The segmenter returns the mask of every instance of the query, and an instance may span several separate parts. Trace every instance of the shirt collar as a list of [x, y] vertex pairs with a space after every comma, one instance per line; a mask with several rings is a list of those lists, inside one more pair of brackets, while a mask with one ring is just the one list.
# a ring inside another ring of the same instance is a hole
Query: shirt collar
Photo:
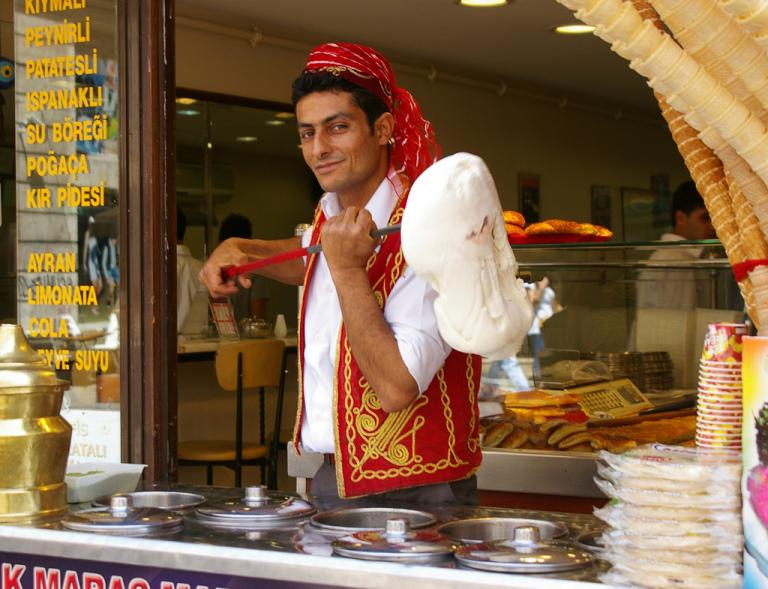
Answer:
[[[386, 178], [384, 178], [376, 190], [366, 204], [364, 208], [370, 212], [374, 223], [378, 229], [387, 226], [391, 215], [398, 198], [397, 194], [402, 188], [400, 181], [394, 171], [390, 170]], [[322, 198], [320, 202], [321, 207], [327, 219], [342, 212], [341, 204], [336, 193], [326, 193]]]
[[189, 248], [185, 245], [176, 243], [178, 244], [176, 246], [177, 256], [191, 256], [191, 252]]

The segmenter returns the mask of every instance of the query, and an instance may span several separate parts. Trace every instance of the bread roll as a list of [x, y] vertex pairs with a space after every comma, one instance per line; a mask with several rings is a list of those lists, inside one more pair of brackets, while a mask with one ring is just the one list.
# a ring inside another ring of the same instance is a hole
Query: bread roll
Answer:
[[514, 449], [518, 448], [524, 444], [528, 441], [528, 436], [524, 430], [516, 429], [506, 436], [502, 441], [499, 446], [499, 447], [507, 449]]
[[546, 222], [538, 222], [530, 225], [525, 229], [525, 233], [529, 235], [534, 235], [555, 234], [559, 232], [550, 224]]
[[572, 434], [585, 431], [587, 427], [586, 423], [570, 423], [562, 426], [556, 430], [549, 436], [547, 441], [550, 446], [556, 446], [564, 439]]
[[550, 225], [555, 228], [557, 233], [574, 234], [578, 234], [581, 232], [582, 224], [577, 222], [559, 219], [552, 219], [545, 221]]
[[503, 211], [503, 216], [505, 224], [509, 224], [521, 227], [525, 227], [525, 219], [522, 214], [516, 211], [506, 210], [508, 211]]
[[544, 432], [548, 432], [558, 427], [570, 423], [566, 420], [562, 419], [552, 419], [546, 421], [539, 426], [539, 431]]
[[487, 428], [483, 441], [483, 447], [492, 448], [498, 446], [514, 428], [513, 424], [507, 421], [501, 421]]

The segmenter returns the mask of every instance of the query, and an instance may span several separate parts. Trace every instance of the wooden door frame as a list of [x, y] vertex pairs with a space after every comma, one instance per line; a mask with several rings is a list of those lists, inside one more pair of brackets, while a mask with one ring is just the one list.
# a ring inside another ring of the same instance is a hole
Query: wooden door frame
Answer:
[[145, 482], [175, 481], [177, 475], [176, 454], [177, 424], [176, 381], [176, 281], [175, 108], [174, 0], [117, 0], [118, 54], [119, 64], [120, 148], [120, 313], [121, 443], [123, 461], [148, 465], [144, 473]]

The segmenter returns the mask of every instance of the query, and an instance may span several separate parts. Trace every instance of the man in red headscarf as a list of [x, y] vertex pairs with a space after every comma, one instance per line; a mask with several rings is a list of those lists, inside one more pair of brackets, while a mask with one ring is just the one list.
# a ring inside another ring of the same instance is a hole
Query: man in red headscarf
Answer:
[[[390, 63], [374, 49], [352, 44], [330, 42], [311, 51], [304, 71], [292, 87], [303, 157], [324, 190], [312, 227], [303, 237], [303, 246], [320, 242], [324, 251], [307, 259], [264, 268], [260, 274], [305, 287], [299, 317], [299, 400], [294, 442], [299, 450], [324, 454], [323, 464], [313, 480], [312, 493], [316, 498], [362, 498], [374, 504], [384, 500], [476, 504], [476, 471], [481, 459], [477, 400], [481, 359], [452, 350], [439, 335], [433, 307], [436, 292], [406, 267], [397, 232], [375, 241], [370, 232], [377, 227], [398, 223], [406, 206], [409, 186], [440, 154], [431, 126], [410, 94], [397, 86]], [[231, 295], [237, 287], [222, 280], [221, 269], [299, 247], [298, 238], [276, 241], [230, 239], [214, 251], [200, 276], [214, 296]]]

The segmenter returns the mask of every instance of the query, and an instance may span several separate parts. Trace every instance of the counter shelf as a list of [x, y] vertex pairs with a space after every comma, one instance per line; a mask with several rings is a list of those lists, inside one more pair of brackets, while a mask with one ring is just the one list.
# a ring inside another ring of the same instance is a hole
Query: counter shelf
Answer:
[[[111, 575], [122, 575], [127, 589], [130, 579], [152, 579], [151, 589], [176, 588], [180, 585], [160, 584], [164, 581], [241, 589], [253, 585], [253, 579], [260, 579], [259, 587], [291, 588], [332, 587], [381, 588], [399, 585], [404, 587], [439, 586], [443, 589], [463, 589], [501, 587], [533, 589], [574, 589], [600, 586], [596, 574], [608, 566], [601, 561], [587, 569], [554, 575], [525, 575], [475, 571], [461, 568], [453, 561], [436, 566], [374, 562], [301, 553], [296, 545], [300, 531], [292, 529], [248, 531], [244, 530], [214, 530], [185, 517], [183, 531], [165, 539], [112, 536], [62, 530], [55, 524], [45, 528], [0, 526], [0, 555], [10, 574], [21, 569], [13, 565], [26, 565], [26, 572], [19, 574], [21, 588], [32, 587], [33, 568], [42, 566], [49, 576], [52, 570], [59, 570], [62, 580], [68, 570], [79, 576], [86, 572], [100, 574], [109, 582]], [[471, 517], [516, 517], [565, 522], [569, 528], [569, 540], [604, 527], [594, 516], [497, 508], [429, 507], [440, 523]], [[203, 494], [211, 501], [232, 493], [232, 489], [224, 489], [173, 485], [172, 489]], [[336, 507], [320, 505], [321, 510]], [[159, 484], [156, 489], [170, 488]]]

